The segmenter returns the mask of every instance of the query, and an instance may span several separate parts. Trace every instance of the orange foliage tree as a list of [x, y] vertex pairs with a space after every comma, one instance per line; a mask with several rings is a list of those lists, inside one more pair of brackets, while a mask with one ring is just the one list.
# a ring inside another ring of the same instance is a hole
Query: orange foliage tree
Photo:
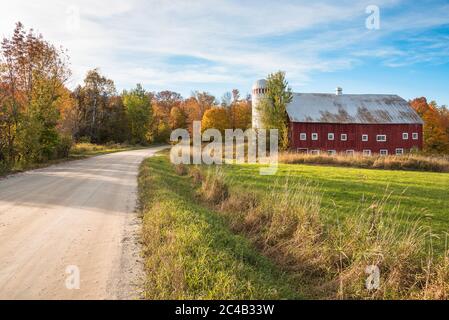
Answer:
[[202, 121], [202, 131], [210, 129], [215, 129], [219, 130], [223, 135], [226, 129], [231, 129], [231, 125], [228, 112], [225, 108], [219, 107], [214, 107], [214, 108], [207, 110], [204, 114]]
[[411, 101], [410, 104], [415, 111], [420, 115], [424, 122], [424, 151], [432, 153], [449, 153], [449, 113], [446, 107], [439, 107], [434, 101], [428, 103], [426, 98], [423, 97], [417, 98]]

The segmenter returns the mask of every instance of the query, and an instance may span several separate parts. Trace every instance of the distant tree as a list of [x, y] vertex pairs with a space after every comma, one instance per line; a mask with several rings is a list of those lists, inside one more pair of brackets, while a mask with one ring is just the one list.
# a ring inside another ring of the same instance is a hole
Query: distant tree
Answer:
[[449, 153], [449, 114], [446, 107], [440, 107], [433, 101], [428, 103], [426, 98], [423, 97], [417, 98], [411, 101], [410, 104], [415, 111], [420, 115], [424, 122], [424, 150], [433, 153]]
[[238, 89], [233, 89], [232, 92], [232, 100], [233, 102], [237, 102], [240, 101], [240, 93]]
[[226, 129], [231, 129], [231, 125], [228, 112], [225, 108], [219, 107], [208, 109], [205, 113], [202, 120], [202, 130], [203, 132], [208, 129], [215, 129], [219, 130], [223, 135]]
[[134, 143], [145, 144], [149, 142], [149, 134], [152, 117], [151, 101], [147, 93], [139, 83], [135, 89], [128, 92], [124, 91], [122, 96], [123, 98], [123, 103], [126, 109], [127, 115], [131, 136], [131, 142]]
[[170, 115], [170, 119], [169, 123], [172, 130], [176, 129], [181, 128], [185, 129], [187, 126], [187, 116], [184, 110], [180, 107], [173, 107], [171, 110]]
[[76, 103], [77, 112], [78, 116], [78, 120], [76, 137], [89, 137], [91, 141], [96, 143], [107, 142], [105, 136], [104, 131], [109, 131], [107, 125], [110, 121], [111, 112], [110, 111], [112, 98], [116, 95], [116, 89], [113, 81], [100, 74], [99, 69], [93, 69], [88, 72], [84, 81], [84, 86], [80, 86], [75, 89], [74, 96]]
[[192, 96], [196, 100], [199, 107], [201, 116], [203, 116], [206, 111], [212, 107], [212, 106], [217, 105], [216, 98], [212, 95], [206, 92], [193, 91]]
[[248, 101], [244, 100], [242, 101], [238, 101], [233, 103], [230, 110], [230, 118], [231, 124], [234, 129], [240, 129], [245, 130], [251, 128], [252, 122], [252, 110], [251, 105]]
[[289, 123], [286, 107], [292, 100], [293, 96], [292, 91], [285, 78], [285, 72], [279, 71], [269, 75], [267, 79], [267, 90], [266, 99], [263, 99], [259, 107], [263, 126], [266, 129], [279, 129], [279, 145], [281, 150], [286, 150], [289, 146]]
[[155, 99], [159, 108], [160, 108], [165, 117], [168, 118], [170, 112], [173, 107], [179, 107], [182, 102], [183, 98], [182, 98], [181, 94], [171, 91], [165, 90], [167, 91], [163, 91], [159, 92], [155, 95]]
[[221, 106], [227, 108], [231, 107], [232, 102], [232, 94], [229, 92], [227, 92], [222, 96], [221, 101]]

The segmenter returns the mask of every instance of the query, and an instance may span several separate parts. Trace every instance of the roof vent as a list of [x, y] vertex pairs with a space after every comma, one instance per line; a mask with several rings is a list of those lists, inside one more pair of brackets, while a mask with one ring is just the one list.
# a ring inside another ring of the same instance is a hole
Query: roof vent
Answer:
[[341, 87], [337, 87], [336, 90], [336, 94], [337, 96], [341, 96], [343, 93], [343, 89]]

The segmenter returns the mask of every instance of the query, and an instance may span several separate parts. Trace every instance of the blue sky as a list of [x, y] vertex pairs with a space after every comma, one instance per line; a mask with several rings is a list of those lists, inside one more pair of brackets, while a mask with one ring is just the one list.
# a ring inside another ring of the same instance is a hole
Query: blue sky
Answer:
[[[193, 90], [208, 91], [219, 97], [236, 87], [244, 94], [249, 92], [254, 81], [278, 70], [284, 70], [293, 89], [298, 92], [333, 92], [336, 86], [342, 86], [345, 93], [396, 93], [407, 99], [424, 96], [441, 104], [449, 104], [449, 1], [436, 0], [414, 1], [389, 0], [369, 1], [231, 1], [197, 0], [146, 1], [142, 0], [48, 0], [34, 1], [20, 0], [10, 1], [0, 0], [3, 9], [0, 13], [0, 36], [10, 36], [16, 20], [44, 34], [45, 38], [68, 49], [74, 74], [69, 84], [72, 87], [81, 82], [87, 70], [97, 67], [106, 75], [114, 80], [119, 91], [139, 83], [152, 92], [167, 89], [176, 91], [188, 97]], [[365, 22], [370, 15], [365, 9], [371, 5], [378, 6], [380, 14], [380, 29], [368, 29]]]

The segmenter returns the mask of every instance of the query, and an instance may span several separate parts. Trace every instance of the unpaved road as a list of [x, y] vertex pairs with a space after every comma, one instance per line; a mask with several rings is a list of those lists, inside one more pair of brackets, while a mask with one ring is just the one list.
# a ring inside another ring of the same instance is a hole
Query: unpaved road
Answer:
[[[123, 152], [76, 161], [11, 176], [0, 181], [0, 299], [134, 299], [139, 297], [138, 289], [142, 274], [137, 241], [138, 219], [135, 212], [137, 193], [137, 175], [139, 165], [143, 159], [152, 155], [163, 148], [150, 148], [152, 149]], [[76, 290], [78, 270], [80, 287]]]

